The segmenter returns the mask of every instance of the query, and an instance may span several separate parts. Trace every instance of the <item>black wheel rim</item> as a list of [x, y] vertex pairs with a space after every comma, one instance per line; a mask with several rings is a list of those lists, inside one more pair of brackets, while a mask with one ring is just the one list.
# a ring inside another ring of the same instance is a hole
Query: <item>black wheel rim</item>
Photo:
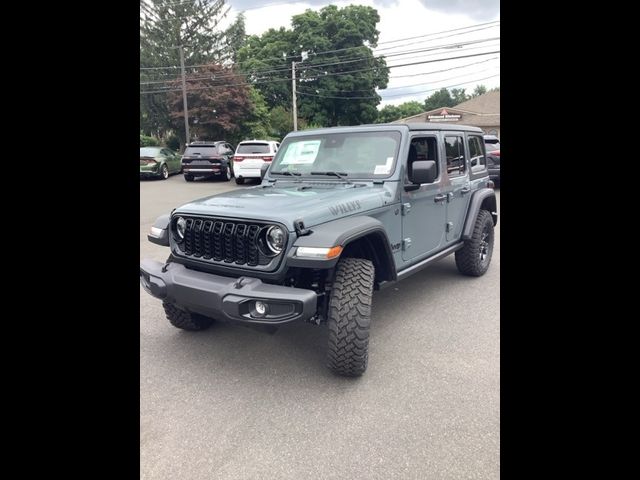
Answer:
[[487, 263], [490, 256], [491, 250], [491, 232], [488, 224], [483, 230], [481, 235], [479, 249], [479, 254], [478, 252], [480, 262], [483, 264]]

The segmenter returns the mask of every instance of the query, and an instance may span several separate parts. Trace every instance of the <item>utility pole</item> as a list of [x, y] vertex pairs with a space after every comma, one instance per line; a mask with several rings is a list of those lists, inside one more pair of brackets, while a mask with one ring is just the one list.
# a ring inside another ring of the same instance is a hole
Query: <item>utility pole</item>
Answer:
[[296, 79], [295, 66], [296, 62], [294, 60], [292, 63], [292, 96], [293, 104], [292, 108], [293, 114], [293, 130], [297, 132], [297, 115], [296, 92]]
[[185, 69], [184, 62], [183, 45], [179, 46], [180, 61], [181, 65], [182, 81], [183, 105], [184, 110], [185, 132], [186, 143], [188, 146], [190, 139], [188, 118], [187, 95], [186, 90]]

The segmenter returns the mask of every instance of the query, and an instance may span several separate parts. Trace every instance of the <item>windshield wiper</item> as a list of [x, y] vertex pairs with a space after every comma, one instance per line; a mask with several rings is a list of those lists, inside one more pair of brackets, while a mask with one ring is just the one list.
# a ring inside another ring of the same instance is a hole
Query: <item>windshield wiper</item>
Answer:
[[319, 172], [315, 171], [317, 172], [310, 172], [311, 175], [324, 175], [335, 176], [345, 181], [350, 184], [354, 183], [345, 177], [349, 174], [343, 172], [337, 172], [333, 171]]
[[[285, 171], [279, 171], [277, 172], [270, 172], [270, 174], [281, 175], [293, 176], [297, 176], [297, 177], [301, 176], [301, 173], [297, 172]], [[269, 179], [269, 181], [275, 183], [278, 179], [276, 178], [274, 179]], [[295, 181], [299, 182], [302, 180], [297, 180]]]

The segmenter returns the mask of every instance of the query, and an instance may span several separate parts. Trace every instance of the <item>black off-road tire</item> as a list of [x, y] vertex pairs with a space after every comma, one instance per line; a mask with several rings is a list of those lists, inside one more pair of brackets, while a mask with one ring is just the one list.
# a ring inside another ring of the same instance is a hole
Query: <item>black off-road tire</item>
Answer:
[[184, 177], [185, 181], [190, 182], [194, 181], [194, 177], [191, 175], [184, 174]]
[[211, 318], [196, 314], [187, 312], [180, 309], [174, 305], [169, 303], [163, 302], [163, 306], [166, 314], [166, 316], [172, 325], [177, 328], [190, 331], [197, 331], [206, 329], [211, 326], [215, 321]]
[[237, 185], [241, 185], [244, 184], [245, 180], [244, 178], [240, 178], [237, 177], [236, 176], [235, 181]]
[[493, 251], [494, 237], [494, 226], [491, 214], [486, 210], [480, 210], [477, 217], [474, 227], [472, 237], [465, 241], [463, 248], [455, 252], [455, 259], [458, 270], [464, 275], [473, 276], [481, 276], [485, 274], [489, 267]]
[[358, 376], [363, 374], [367, 368], [368, 356], [368, 349], [375, 270], [374, 264], [370, 260], [355, 258], [346, 258], [340, 260], [336, 268], [335, 278], [330, 295], [327, 316], [327, 320], [329, 332], [328, 351], [328, 368], [339, 375], [348, 376]]

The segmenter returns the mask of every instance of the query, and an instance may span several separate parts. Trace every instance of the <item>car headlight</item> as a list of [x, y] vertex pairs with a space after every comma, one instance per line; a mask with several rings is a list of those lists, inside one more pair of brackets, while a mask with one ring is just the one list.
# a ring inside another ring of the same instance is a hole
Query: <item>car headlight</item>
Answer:
[[281, 253], [284, 247], [285, 241], [285, 233], [280, 227], [276, 226], [272, 226], [267, 229], [266, 236], [266, 244], [269, 249], [275, 254]]
[[183, 217], [179, 217], [176, 223], [176, 231], [177, 235], [180, 240], [184, 239], [184, 235], [186, 230], [186, 221]]

